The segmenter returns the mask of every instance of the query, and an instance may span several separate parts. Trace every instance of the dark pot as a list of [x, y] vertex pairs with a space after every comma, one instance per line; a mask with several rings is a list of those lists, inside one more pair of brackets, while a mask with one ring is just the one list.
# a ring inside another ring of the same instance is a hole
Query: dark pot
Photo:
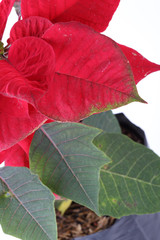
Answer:
[[160, 220], [160, 213], [154, 213], [156, 214], [136, 215], [130, 215], [132, 216], [123, 217], [115, 222], [115, 224], [108, 229], [99, 232], [85, 237], [79, 237], [72, 240], [159, 240], [160, 238], [160, 230], [159, 226]]
[[123, 113], [118, 113], [120, 114], [115, 114], [116, 117], [118, 121], [120, 126], [121, 126], [122, 133], [126, 135], [132, 139], [133, 140], [146, 146], [147, 146], [147, 142], [145, 134], [143, 130], [131, 122]]

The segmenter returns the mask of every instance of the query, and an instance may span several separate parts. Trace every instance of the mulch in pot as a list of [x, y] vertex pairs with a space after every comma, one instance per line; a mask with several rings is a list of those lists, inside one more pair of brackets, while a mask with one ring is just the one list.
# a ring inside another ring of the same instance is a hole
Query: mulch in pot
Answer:
[[63, 216], [61, 214], [58, 210], [56, 210], [56, 214], [58, 230], [58, 240], [70, 240], [76, 237], [78, 237], [92, 234], [109, 227], [115, 222], [115, 218], [106, 216], [99, 217], [92, 211], [89, 209], [85, 207], [73, 202], [68, 210], [67, 210]]

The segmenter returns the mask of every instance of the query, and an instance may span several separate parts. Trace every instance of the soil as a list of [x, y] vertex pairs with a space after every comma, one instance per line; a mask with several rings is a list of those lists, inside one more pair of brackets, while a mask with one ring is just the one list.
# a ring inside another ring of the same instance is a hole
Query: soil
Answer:
[[[106, 216], [98, 217], [94, 212], [87, 208], [78, 204], [73, 202], [70, 207], [65, 213], [63, 216], [56, 210], [57, 221], [58, 233], [58, 240], [71, 240], [76, 237], [84, 236], [92, 234], [104, 229], [108, 228], [113, 225], [116, 220], [115, 218], [108, 216]], [[121, 124], [120, 123], [121, 127], [122, 133], [126, 135], [132, 139], [133, 140], [139, 143], [144, 144], [144, 142], [141, 137], [140, 137], [134, 133], [131, 129], [126, 128]]]
[[104, 217], [99, 217], [92, 211], [85, 207], [73, 202], [70, 207], [65, 213], [62, 217], [59, 211], [56, 210], [57, 221], [58, 229], [58, 240], [70, 240], [76, 237], [78, 237], [92, 234], [109, 227], [115, 222], [115, 219], [111, 217], [103, 216]]

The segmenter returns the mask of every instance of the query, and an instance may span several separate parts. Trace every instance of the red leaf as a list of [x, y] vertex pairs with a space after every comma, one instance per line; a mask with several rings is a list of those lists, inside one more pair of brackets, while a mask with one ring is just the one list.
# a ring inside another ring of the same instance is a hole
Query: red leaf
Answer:
[[13, 6], [15, 0], [2, 0], [0, 3], [0, 40], [2, 39], [3, 33], [6, 25], [7, 19]]
[[34, 104], [34, 102], [45, 94], [54, 75], [54, 65], [55, 57], [54, 52], [51, 46], [43, 40], [33, 37], [26, 37], [17, 40], [13, 43], [10, 49], [8, 58], [11, 63], [10, 65], [6, 60], [0, 60], [0, 95], [0, 118], [0, 151], [4, 150], [12, 146], [19, 141], [23, 139], [30, 134], [47, 120], [47, 118], [39, 113], [37, 111], [34, 107], [27, 103], [21, 100], [24, 100]]
[[47, 18], [53, 22], [60, 22], [77, 21], [90, 26], [95, 29], [95, 30], [100, 32], [104, 31], [107, 27], [111, 19], [119, 4], [120, 0], [59, 0], [61, 1], [53, 0], [48, 1], [42, 0], [22, 0], [22, 6], [21, 4], [22, 12], [22, 18], [26, 18], [30, 16], [41, 16]]
[[121, 48], [123, 52], [129, 61], [130, 64], [133, 72], [134, 78], [136, 84], [145, 77], [149, 74], [153, 72], [158, 71], [160, 70], [160, 65], [153, 63], [149, 61], [136, 51], [134, 49], [127, 47], [123, 45], [119, 45]]
[[83, 118], [96, 112], [100, 112], [115, 108], [133, 101], [139, 101], [141, 100], [137, 93], [131, 70], [127, 60], [121, 50], [115, 42], [105, 36], [101, 35], [85, 25], [75, 22], [70, 23], [62, 23], [53, 25], [42, 37], [52, 45], [56, 56], [56, 75], [50, 88], [47, 94], [37, 102], [37, 106], [40, 111], [51, 118], [64, 121], [78, 121]]
[[[33, 133], [29, 135], [29, 136], [24, 139], [20, 141], [12, 147], [8, 149], [1, 152], [0, 153], [0, 163], [4, 162], [5, 160], [5, 166], [11, 166], [24, 167], [28, 167], [29, 169], [29, 152], [30, 146], [34, 135], [34, 131]], [[48, 120], [44, 123], [49, 123], [54, 121]]]
[[29, 160], [27, 155], [21, 147], [17, 144], [12, 147], [8, 149], [1, 152], [0, 153], [0, 162], [1, 164], [4, 160], [5, 162], [5, 166], [22, 167], [29, 167]]
[[8, 149], [1, 152], [0, 153], [0, 162], [1, 164], [4, 160], [5, 162], [5, 166], [20, 167], [28, 167], [29, 169], [29, 148], [34, 134], [31, 134], [31, 135], [23, 140], [16, 144], [12, 147]]
[[17, 40], [13, 43], [9, 51], [8, 59], [11, 64], [4, 60], [0, 60], [0, 94], [6, 95], [10, 97], [15, 97], [32, 103], [45, 94], [54, 75], [55, 61], [55, 57], [54, 52], [51, 46], [43, 40], [33, 37], [26, 37]]
[[52, 26], [52, 24], [48, 19], [40, 17], [33, 16], [23, 20], [21, 20], [15, 23], [11, 30], [10, 35], [10, 42], [11, 44], [16, 40], [20, 38], [30, 36], [41, 37], [45, 32], [48, 28]]
[[39, 113], [36, 109], [34, 109], [32, 105], [26, 103], [26, 102], [13, 98], [9, 98], [2, 95], [0, 95], [0, 148], [0, 152], [12, 146], [23, 139], [34, 131], [40, 126], [47, 120], [47, 118]]
[[51, 20], [55, 18], [58, 14], [59, 15], [65, 11], [77, 2], [79, 0], [60, 0], [62, 1], [52, 0], [48, 1], [44, 0], [33, 0], [35, 1], [29, 0], [22, 0], [21, 3], [22, 18], [26, 18], [30, 16], [41, 16], [45, 18], [47, 18]]

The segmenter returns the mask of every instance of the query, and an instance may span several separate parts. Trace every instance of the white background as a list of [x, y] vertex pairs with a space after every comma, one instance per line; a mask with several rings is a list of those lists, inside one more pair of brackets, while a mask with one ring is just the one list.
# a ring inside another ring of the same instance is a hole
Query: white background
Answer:
[[[119, 7], [110, 23], [109, 28], [105, 32], [105, 34], [121, 44], [131, 47], [135, 49], [145, 57], [149, 60], [160, 64], [160, 0], [136, 0], [132, 1], [126, 0], [122, 0]], [[150, 148], [160, 156], [160, 142], [159, 138], [160, 134], [160, 110], [159, 106], [160, 102], [160, 72], [153, 73], [148, 76], [137, 84], [139, 95], [149, 104], [136, 103], [132, 103], [113, 112], [119, 112], [123, 111], [129, 119], [139, 126], [145, 131], [147, 138], [148, 143]]]
[[[149, 60], [160, 64], [160, 0], [122, 0], [108, 28], [104, 33], [119, 43], [133, 48], [139, 52], [145, 57]], [[132, 103], [124, 107], [114, 110], [114, 112], [124, 112], [129, 119], [144, 130], [146, 134], [148, 143], [150, 148], [160, 156], [160, 142], [159, 138], [160, 132], [160, 128], [159, 124], [160, 120], [160, 110], [159, 106], [160, 102], [160, 70], [159, 72], [151, 74], [143, 80], [138, 84], [138, 91], [141, 97], [148, 102], [148, 104], [136, 103]], [[8, 36], [10, 27], [16, 18], [13, 10], [7, 25], [9, 26], [5, 34], [4, 38], [6, 39]], [[11, 240], [18, 239], [4, 234], [0, 230], [0, 240]]]

